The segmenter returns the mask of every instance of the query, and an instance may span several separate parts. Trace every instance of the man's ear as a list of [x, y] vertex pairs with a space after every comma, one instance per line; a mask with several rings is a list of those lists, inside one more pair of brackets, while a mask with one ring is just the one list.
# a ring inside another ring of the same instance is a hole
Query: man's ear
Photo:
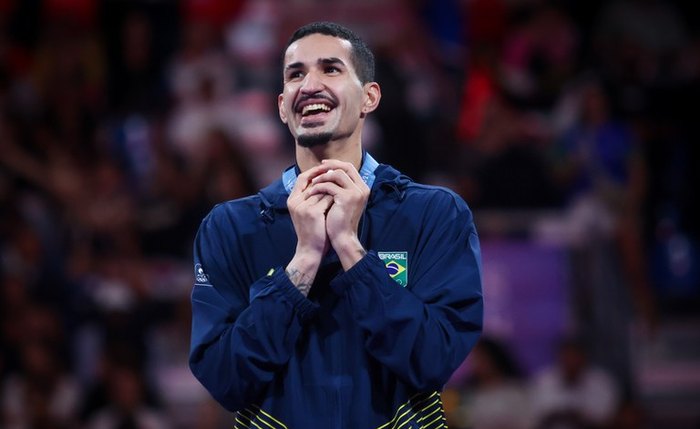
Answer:
[[284, 111], [284, 99], [283, 94], [279, 94], [278, 97], [278, 110], [281, 121], [285, 124], [287, 124], [287, 119], [286, 115]]
[[364, 101], [361, 109], [362, 117], [369, 113], [373, 111], [378, 107], [381, 96], [381, 90], [379, 84], [375, 82], [370, 82], [364, 85]]

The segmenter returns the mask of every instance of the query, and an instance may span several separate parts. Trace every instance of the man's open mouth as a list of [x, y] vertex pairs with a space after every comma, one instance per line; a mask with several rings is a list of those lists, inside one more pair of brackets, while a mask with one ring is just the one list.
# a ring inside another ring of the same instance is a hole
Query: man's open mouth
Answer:
[[332, 110], [332, 107], [326, 104], [320, 103], [315, 103], [307, 105], [302, 108], [301, 113], [303, 117], [314, 115], [316, 114], [328, 112]]

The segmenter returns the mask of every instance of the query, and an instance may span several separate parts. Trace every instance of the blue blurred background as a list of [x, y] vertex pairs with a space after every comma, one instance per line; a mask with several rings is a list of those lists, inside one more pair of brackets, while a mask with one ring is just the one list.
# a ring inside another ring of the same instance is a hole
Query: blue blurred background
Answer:
[[451, 187], [462, 195], [473, 208], [482, 240], [486, 320], [484, 340], [451, 380], [443, 397], [452, 428], [700, 428], [700, 253], [699, 172], [700, 24], [691, 0], [434, 0], [178, 0], [0, 0], [0, 428], [229, 428], [233, 418], [210, 400], [187, 369], [192, 275], [191, 244], [200, 219], [218, 202], [254, 193], [293, 163], [293, 142], [277, 117], [276, 98], [281, 89], [280, 54], [293, 29], [312, 20], [334, 20], [352, 27], [371, 44], [376, 56], [383, 103], [366, 123], [364, 145], [379, 161], [392, 164], [417, 180]]

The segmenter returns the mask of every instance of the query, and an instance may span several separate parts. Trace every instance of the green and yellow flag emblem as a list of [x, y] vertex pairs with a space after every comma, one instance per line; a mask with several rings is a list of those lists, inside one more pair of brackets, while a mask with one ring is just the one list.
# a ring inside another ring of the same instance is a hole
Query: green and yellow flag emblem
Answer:
[[402, 252], [397, 251], [393, 252], [378, 252], [379, 258], [384, 262], [390, 277], [400, 285], [404, 287], [408, 285], [408, 252]]

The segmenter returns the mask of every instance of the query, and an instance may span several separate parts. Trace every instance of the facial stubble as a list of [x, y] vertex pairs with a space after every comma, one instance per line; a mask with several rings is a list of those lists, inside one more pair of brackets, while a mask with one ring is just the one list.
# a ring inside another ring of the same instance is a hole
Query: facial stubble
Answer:
[[297, 139], [297, 142], [301, 147], [308, 148], [324, 145], [330, 142], [333, 136], [332, 132], [320, 132], [322, 133], [300, 135]]

